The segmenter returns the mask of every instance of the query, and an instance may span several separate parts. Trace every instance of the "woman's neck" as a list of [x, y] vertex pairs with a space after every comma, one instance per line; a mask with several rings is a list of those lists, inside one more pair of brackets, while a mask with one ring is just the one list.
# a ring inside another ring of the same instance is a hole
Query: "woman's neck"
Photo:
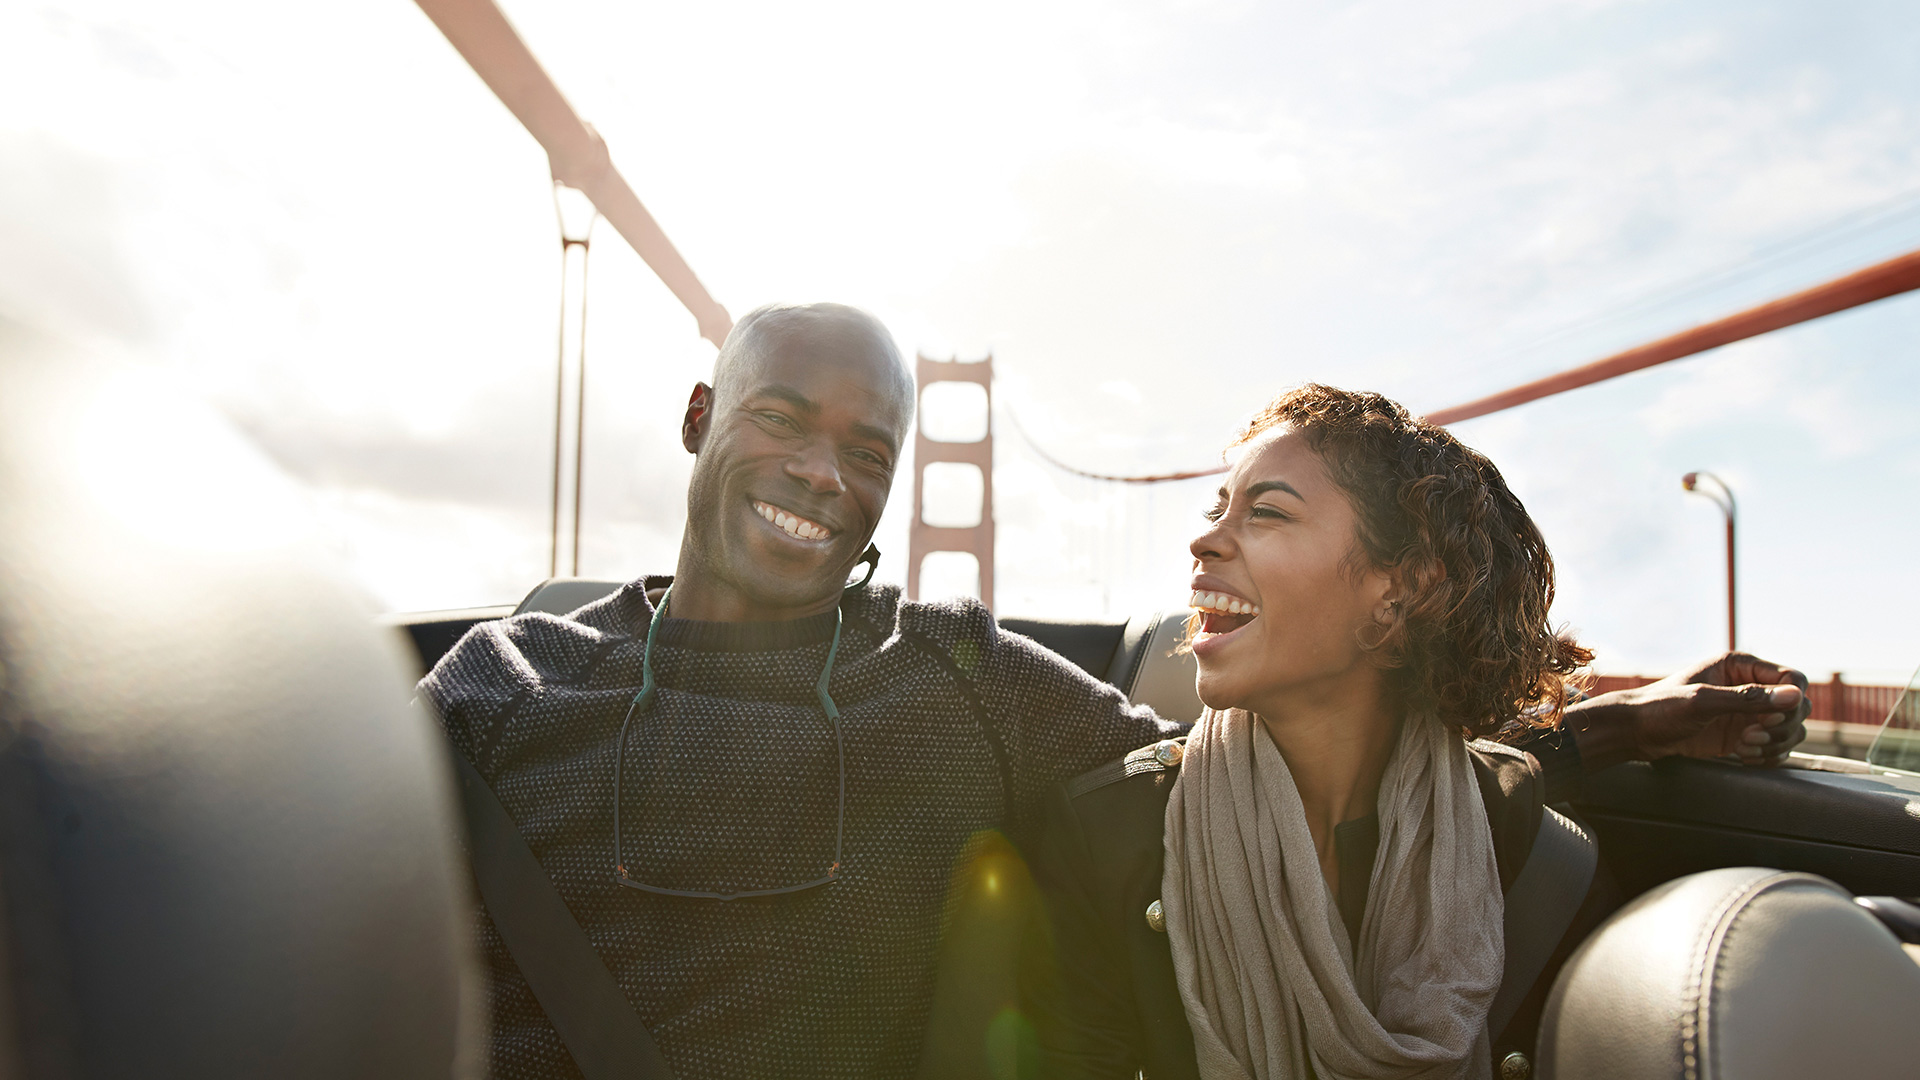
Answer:
[[1328, 881], [1338, 893], [1337, 858], [1332, 838], [1338, 824], [1376, 813], [1380, 785], [1398, 738], [1402, 718], [1386, 693], [1384, 673], [1370, 671], [1357, 678], [1295, 694], [1255, 711], [1284, 758], [1299, 793], [1318, 858]]

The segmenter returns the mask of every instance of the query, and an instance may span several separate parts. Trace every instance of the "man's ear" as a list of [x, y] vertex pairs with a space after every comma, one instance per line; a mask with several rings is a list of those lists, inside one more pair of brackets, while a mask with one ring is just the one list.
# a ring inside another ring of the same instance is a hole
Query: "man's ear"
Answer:
[[712, 408], [715, 394], [712, 387], [703, 382], [696, 383], [683, 418], [682, 431], [683, 445], [688, 452], [696, 454], [700, 451], [710, 426]]

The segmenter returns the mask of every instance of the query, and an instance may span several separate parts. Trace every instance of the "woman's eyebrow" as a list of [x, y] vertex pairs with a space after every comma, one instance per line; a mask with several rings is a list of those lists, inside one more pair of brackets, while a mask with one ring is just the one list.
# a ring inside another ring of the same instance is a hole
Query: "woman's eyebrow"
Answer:
[[1305, 498], [1290, 484], [1282, 480], [1268, 480], [1258, 482], [1249, 486], [1247, 490], [1247, 497], [1252, 498], [1271, 491], [1284, 491], [1305, 503]]

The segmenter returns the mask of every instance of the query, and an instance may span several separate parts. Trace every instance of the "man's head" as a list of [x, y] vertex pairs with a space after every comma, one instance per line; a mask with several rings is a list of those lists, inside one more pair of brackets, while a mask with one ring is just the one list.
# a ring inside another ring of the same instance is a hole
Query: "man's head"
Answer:
[[723, 620], [787, 619], [830, 609], [879, 522], [914, 411], [915, 384], [887, 330], [870, 314], [838, 304], [768, 305], [746, 315], [734, 328], [716, 362], [713, 384], [697, 384], [683, 421], [683, 444], [697, 456], [688, 492], [688, 517], [675, 588], [675, 614]]

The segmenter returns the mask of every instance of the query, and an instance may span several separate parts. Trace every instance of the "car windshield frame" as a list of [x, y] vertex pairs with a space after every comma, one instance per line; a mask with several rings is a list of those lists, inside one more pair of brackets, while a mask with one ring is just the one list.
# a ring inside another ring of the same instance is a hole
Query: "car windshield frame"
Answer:
[[1920, 669], [1916, 669], [1882, 725], [1866, 755], [1866, 762], [1877, 771], [1895, 772], [1907, 775], [1920, 775]]

